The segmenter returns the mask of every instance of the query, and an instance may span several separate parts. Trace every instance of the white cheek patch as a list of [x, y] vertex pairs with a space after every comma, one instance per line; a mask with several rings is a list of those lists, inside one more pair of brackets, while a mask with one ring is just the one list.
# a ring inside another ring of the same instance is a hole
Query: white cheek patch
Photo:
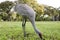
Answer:
[[10, 12], [14, 12], [14, 5], [11, 10], [10, 11]]
[[14, 11], [14, 13], [18, 13], [16, 12]]
[[15, 12], [14, 7], [16, 6], [13, 6], [10, 11], [12, 13], [13, 12], [14, 13], [18, 13], [16, 12]]
[[10, 11], [10, 12], [14, 12], [14, 11], [13, 7]]

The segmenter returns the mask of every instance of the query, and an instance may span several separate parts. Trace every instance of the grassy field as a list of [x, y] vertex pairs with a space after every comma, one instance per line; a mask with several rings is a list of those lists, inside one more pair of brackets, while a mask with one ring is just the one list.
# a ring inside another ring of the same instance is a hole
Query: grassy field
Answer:
[[[27, 37], [23, 37], [23, 32], [21, 24], [23, 23], [19, 22], [0, 22], [0, 40], [39, 40], [41, 39], [37, 36], [39, 35], [35, 35], [37, 34], [35, 33], [33, 28], [30, 22], [27, 22], [26, 27], [26, 29]], [[60, 40], [60, 22], [58, 21], [59, 22], [54, 22], [48, 21], [50, 22], [36, 22], [36, 25], [39, 30], [43, 33], [43, 38], [44, 36], [45, 40]]]

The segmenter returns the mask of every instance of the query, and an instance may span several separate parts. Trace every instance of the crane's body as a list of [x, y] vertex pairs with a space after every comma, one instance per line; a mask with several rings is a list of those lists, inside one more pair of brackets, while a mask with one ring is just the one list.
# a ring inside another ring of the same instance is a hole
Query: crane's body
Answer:
[[39, 36], [42, 40], [42, 35], [40, 31], [36, 28], [35, 21], [35, 17], [36, 13], [35, 12], [31, 7], [26, 4], [16, 4], [13, 8], [15, 12], [19, 13], [18, 14], [23, 16], [22, 24], [24, 35], [25, 36], [26, 36], [25, 27], [26, 21], [26, 17], [28, 17], [28, 18], [32, 24], [35, 31]]

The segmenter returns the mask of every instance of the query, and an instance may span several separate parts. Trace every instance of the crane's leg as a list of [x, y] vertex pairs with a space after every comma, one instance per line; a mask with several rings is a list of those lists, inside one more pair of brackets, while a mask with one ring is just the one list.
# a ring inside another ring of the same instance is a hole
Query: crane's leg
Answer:
[[25, 37], [26, 37], [26, 33], [25, 29], [26, 19], [24, 15], [22, 21], [22, 25], [24, 36]]
[[42, 33], [36, 28], [35, 21], [35, 17], [31, 16], [33, 17], [29, 17], [29, 19], [32, 24], [35, 31], [39, 36], [42, 40], [43, 38], [42, 37]]

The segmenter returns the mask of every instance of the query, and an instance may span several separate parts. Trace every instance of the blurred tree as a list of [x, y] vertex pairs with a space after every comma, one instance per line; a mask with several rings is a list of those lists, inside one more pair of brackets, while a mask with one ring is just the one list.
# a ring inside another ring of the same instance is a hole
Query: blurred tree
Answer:
[[60, 7], [58, 8], [57, 8], [59, 15], [59, 22], [60, 20]]
[[[5, 20], [9, 20], [10, 15], [9, 14], [10, 9], [12, 8], [13, 5], [13, 2], [10, 2], [10, 1], [5, 1], [5, 2], [0, 3], [0, 12], [4, 12], [0, 14], [0, 15], [2, 15], [2, 19], [5, 21]], [[5, 14], [7, 14], [5, 15]], [[8, 15], [6, 16], [6, 15]]]
[[47, 15], [52, 16], [52, 20], [54, 21], [58, 20], [58, 14], [59, 14], [56, 8], [55, 8], [51, 6], [44, 5], [45, 10], [44, 8], [44, 14], [49, 14]]
[[13, 5], [13, 2], [7, 1], [0, 3], [0, 10], [7, 13], [9, 12]]

